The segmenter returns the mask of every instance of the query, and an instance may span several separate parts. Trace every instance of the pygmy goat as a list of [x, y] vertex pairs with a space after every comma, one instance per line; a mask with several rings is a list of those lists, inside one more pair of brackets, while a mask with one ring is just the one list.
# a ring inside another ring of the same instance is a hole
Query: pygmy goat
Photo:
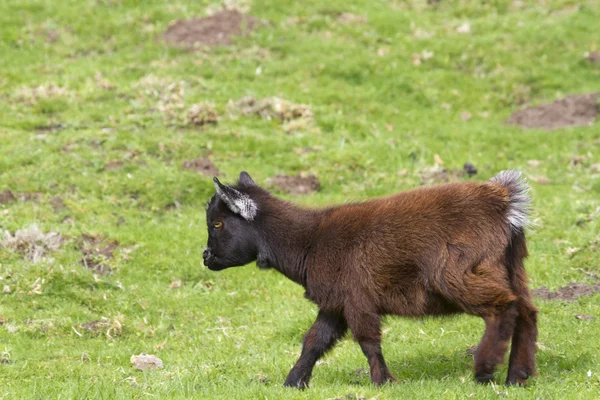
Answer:
[[262, 268], [273, 268], [305, 288], [305, 296], [319, 307], [318, 317], [304, 337], [301, 355], [283, 385], [301, 388], [307, 387], [314, 365], [349, 329], [368, 360], [371, 380], [378, 385], [395, 380], [385, 363], [381, 348], [380, 318], [388, 314], [406, 316], [443, 315], [462, 312], [478, 316], [485, 320], [485, 332], [474, 356], [475, 378], [482, 383], [492, 380], [495, 366], [503, 361], [509, 342], [512, 338], [507, 384], [524, 384], [528, 377], [535, 375], [535, 355], [537, 331], [537, 309], [532, 303], [523, 262], [527, 255], [525, 233], [530, 207], [529, 188], [517, 170], [503, 171], [484, 183], [466, 182], [420, 188], [360, 203], [352, 203], [320, 209], [301, 208], [274, 196], [256, 184], [246, 172], [241, 172], [237, 185], [225, 185], [214, 178], [216, 190], [207, 207], [208, 243], [203, 255], [205, 266], [214, 271], [255, 262]]

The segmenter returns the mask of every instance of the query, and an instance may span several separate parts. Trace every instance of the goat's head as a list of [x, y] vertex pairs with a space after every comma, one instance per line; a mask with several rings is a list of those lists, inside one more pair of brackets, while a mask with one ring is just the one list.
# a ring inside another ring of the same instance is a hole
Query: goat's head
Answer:
[[209, 201], [206, 212], [206, 218], [208, 230], [208, 242], [203, 255], [204, 263], [209, 269], [216, 271], [231, 267], [244, 265], [256, 260], [259, 247], [259, 237], [255, 222], [259, 211], [257, 200], [252, 198], [260, 189], [254, 182], [248, 173], [241, 171], [237, 185], [233, 186], [222, 184], [215, 176], [214, 181], [216, 193]]

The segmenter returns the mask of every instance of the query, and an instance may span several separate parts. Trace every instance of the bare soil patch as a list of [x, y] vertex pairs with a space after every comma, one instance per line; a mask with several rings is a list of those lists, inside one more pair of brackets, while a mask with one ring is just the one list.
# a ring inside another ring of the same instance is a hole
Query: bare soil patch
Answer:
[[25, 259], [34, 263], [44, 260], [51, 260], [50, 253], [57, 251], [63, 242], [63, 238], [61, 234], [56, 232], [43, 233], [35, 223], [33, 225], [16, 231], [14, 235], [7, 231], [0, 231], [0, 248], [5, 248], [12, 251], [17, 252], [23, 255]]
[[17, 198], [11, 190], [6, 189], [1, 192], [0, 193], [0, 204], [4, 204], [4, 205], [8, 204], [17, 200]]
[[122, 160], [110, 160], [104, 165], [103, 170], [118, 170], [122, 169], [124, 164]]
[[30, 192], [26, 193], [19, 193], [17, 197], [21, 200], [24, 201], [36, 201], [40, 200], [43, 196], [43, 193], [37, 192]]
[[570, 282], [566, 287], [562, 287], [555, 291], [550, 290], [546, 287], [542, 287], [532, 290], [533, 296], [546, 300], [555, 300], [574, 301], [583, 296], [593, 295], [594, 294], [600, 292], [600, 284], [591, 285], [577, 282]]
[[163, 40], [168, 44], [175, 46], [191, 49], [206, 47], [210, 48], [218, 46], [226, 46], [231, 44], [233, 38], [246, 35], [258, 25], [259, 19], [242, 13], [237, 10], [224, 10], [210, 16], [177, 21], [169, 27], [163, 34]]
[[88, 322], [80, 325], [80, 327], [90, 331], [96, 332], [103, 329], [107, 328], [111, 325], [110, 320], [106, 319], [108, 318], [103, 317], [101, 320], [93, 321]]
[[589, 54], [586, 58], [591, 64], [600, 64], [600, 51], [596, 51], [598, 52], [593, 52]]
[[49, 201], [50, 205], [55, 213], [59, 213], [64, 211], [68, 209], [62, 197], [60, 196], [54, 196]]
[[283, 127], [286, 132], [305, 129], [311, 126], [314, 120], [312, 111], [309, 105], [301, 104], [296, 104], [284, 99], [277, 97], [271, 97], [260, 99], [250, 96], [241, 98], [237, 102], [230, 101], [228, 105], [228, 110], [232, 116], [242, 115], [249, 116], [256, 115], [266, 120], [278, 120], [282, 123]]
[[267, 180], [267, 185], [275, 186], [284, 192], [295, 195], [307, 195], [319, 191], [321, 186], [317, 177], [313, 175], [308, 175], [304, 176], [300, 174], [295, 176], [281, 175], [277, 175], [274, 177]]
[[81, 260], [82, 265], [102, 275], [108, 274], [112, 269], [108, 262], [114, 258], [114, 252], [118, 245], [118, 241], [109, 241], [100, 236], [94, 236], [82, 234], [79, 240], [79, 247], [83, 254]]
[[362, 15], [359, 15], [347, 12], [341, 12], [343, 13], [338, 14], [336, 18], [336, 21], [343, 24], [363, 24], [367, 22], [367, 17]]
[[207, 158], [195, 158], [197, 159], [185, 161], [183, 164], [183, 169], [189, 170], [203, 174], [203, 175], [211, 177], [219, 175], [220, 173], [219, 169]]
[[91, 321], [78, 325], [82, 328], [90, 332], [95, 333], [104, 333], [107, 337], [111, 338], [114, 336], [118, 336], [122, 333], [123, 325], [123, 316], [118, 316], [111, 319], [102, 316], [100, 320]]
[[51, 124], [35, 126], [35, 130], [39, 133], [47, 134], [55, 133], [65, 128], [66, 127], [64, 124], [60, 123], [49, 123]]
[[242, 98], [236, 102], [229, 102], [229, 110], [234, 114], [242, 114], [248, 116], [253, 115], [257, 115], [266, 120], [277, 119], [284, 122], [300, 118], [312, 118], [312, 112], [309, 106], [301, 104], [295, 104], [284, 99], [276, 97], [272, 97], [260, 99], [250, 96]]
[[207, 103], [199, 103], [191, 106], [187, 112], [186, 125], [199, 126], [210, 125], [208, 124], [216, 125], [218, 122], [218, 115], [216, 110], [211, 104]]
[[453, 182], [459, 181], [466, 176], [465, 170], [446, 168], [440, 165], [435, 165], [424, 169], [419, 173], [421, 180], [422, 185], [428, 185]]
[[24, 201], [37, 201], [43, 198], [43, 193], [37, 192], [29, 192], [15, 193], [10, 190], [6, 189], [0, 192], [0, 204], [8, 204], [17, 200]]
[[517, 111], [506, 121], [509, 124], [517, 125], [524, 128], [537, 128], [549, 131], [574, 126], [588, 126], [592, 124], [600, 113], [600, 108], [598, 104], [600, 97], [600, 93], [592, 93], [568, 96], [553, 103], [530, 107]]

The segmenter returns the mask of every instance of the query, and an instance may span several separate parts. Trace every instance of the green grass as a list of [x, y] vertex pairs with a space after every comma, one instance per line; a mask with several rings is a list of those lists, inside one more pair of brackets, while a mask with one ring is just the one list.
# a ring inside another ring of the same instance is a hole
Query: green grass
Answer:
[[[573, 303], [536, 301], [540, 309], [538, 366], [540, 375], [526, 388], [476, 385], [466, 348], [479, 342], [484, 323], [472, 316], [417, 320], [387, 318], [383, 352], [398, 383], [377, 389], [360, 369], [368, 365], [357, 344], [347, 338], [316, 367], [310, 389], [301, 392], [281, 387], [299, 353], [303, 333], [316, 317], [316, 308], [303, 298], [303, 290], [276, 273], [251, 266], [214, 273], [202, 266], [201, 254], [206, 240], [204, 205], [214, 191], [210, 177], [183, 170], [183, 161], [209, 155], [229, 182], [244, 168], [260, 183], [279, 173], [314, 172], [322, 182], [321, 192], [293, 200], [311, 207], [387, 194], [420, 185], [419, 172], [433, 164], [435, 153], [452, 169], [471, 161], [479, 170], [474, 180], [484, 180], [506, 168], [519, 168], [532, 179], [536, 231], [529, 232], [530, 259], [526, 262], [532, 286], [560, 287], [570, 281], [592, 282], [584, 271], [599, 273], [599, 217], [581, 225], [575, 222], [593, 215], [600, 205], [599, 174], [589, 167], [600, 162], [600, 124], [554, 131], [523, 130], [503, 123], [521, 105], [548, 102], [567, 94], [600, 91], [600, 68], [585, 61], [583, 53], [600, 50], [600, 6], [596, 0], [494, 1], [442, 1], [435, 7], [423, 1], [296, 1], [254, 0], [250, 13], [272, 23], [229, 47], [201, 53], [166, 48], [154, 39], [172, 20], [206, 14], [208, 1], [63, 0], [3, 0], [0, 11], [0, 190], [41, 194], [37, 200], [13, 202], [0, 208], [0, 227], [13, 232], [35, 222], [45, 231], [59, 231], [67, 239], [52, 261], [30, 264], [20, 254], [0, 249], [0, 287], [10, 286], [11, 294], [0, 294], [0, 398], [324, 398], [352, 396], [370, 398], [597, 398], [600, 391], [600, 295], [584, 297]], [[312, 107], [315, 124], [287, 133], [279, 123], [254, 117], [229, 118], [226, 104], [249, 94], [258, 97], [277, 96]], [[108, 276], [97, 276], [82, 266], [76, 240], [84, 232], [120, 242]], [[207, 100], [221, 116], [218, 125], [199, 128], [177, 123], [187, 108]], [[164, 361], [164, 369], [140, 373], [131, 367], [131, 354], [154, 353]], [[157, 104], [174, 82], [183, 90], [175, 118], [157, 110]], [[79, 325], [106, 317], [114, 329], [89, 332]], [[366, 17], [368, 21], [344, 25], [335, 20], [341, 10]], [[432, 51], [434, 56], [414, 66], [413, 55]], [[67, 207], [55, 212], [50, 201], [60, 195]], [[49, 133], [38, 127], [62, 123], [63, 128]], [[472, 28], [468, 35], [455, 32], [467, 20]], [[123, 168], [105, 169], [106, 163], [121, 159]], [[505, 379], [506, 364], [498, 370], [498, 383]], [[309, 146], [318, 150], [300, 155], [296, 150]], [[539, 176], [549, 177], [550, 184], [534, 183]], [[594, 316], [592, 320], [577, 320], [576, 313]], [[570, 165], [575, 156], [583, 156], [581, 164]], [[172, 290], [169, 283], [180, 280], [182, 286]], [[473, 117], [465, 122], [460, 116], [467, 111]]]

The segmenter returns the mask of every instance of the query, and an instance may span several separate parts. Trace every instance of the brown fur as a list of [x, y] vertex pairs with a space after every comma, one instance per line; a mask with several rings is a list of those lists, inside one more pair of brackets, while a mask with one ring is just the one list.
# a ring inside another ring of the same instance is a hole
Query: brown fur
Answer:
[[510, 188], [491, 182], [481, 184], [469, 182], [421, 188], [357, 204], [350, 204], [319, 210], [302, 209], [274, 197], [259, 187], [240, 188], [258, 203], [259, 217], [254, 223], [265, 239], [264, 262], [306, 288], [306, 296], [320, 308], [317, 320], [304, 339], [302, 354], [286, 380], [286, 386], [306, 387], [316, 361], [340, 339], [349, 328], [369, 361], [372, 381], [377, 384], [395, 380], [386, 365], [381, 350], [380, 317], [387, 314], [412, 317], [463, 312], [483, 318], [486, 324], [485, 333], [475, 355], [475, 376], [479, 382], [491, 381], [496, 364], [503, 362], [510, 339], [512, 343], [507, 384], [522, 384], [535, 373], [536, 308], [531, 302], [523, 260], [528, 256], [523, 230], [512, 230], [507, 218], [511, 195]]

